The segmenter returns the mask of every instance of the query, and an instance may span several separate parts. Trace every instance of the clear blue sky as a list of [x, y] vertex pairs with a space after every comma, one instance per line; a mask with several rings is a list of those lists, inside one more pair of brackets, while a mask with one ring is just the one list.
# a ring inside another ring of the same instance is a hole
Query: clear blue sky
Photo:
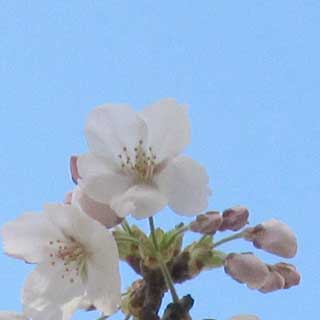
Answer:
[[[220, 270], [203, 273], [197, 280], [178, 287], [179, 295], [191, 292], [196, 300], [193, 312], [194, 320], [212, 317], [222, 320], [236, 313], [255, 313], [264, 320], [313, 319], [319, 314], [320, 289], [318, 236], [320, 223], [318, 202], [320, 197], [320, 108], [319, 104], [320, 62], [319, 30], [320, 26], [320, 2], [315, 0], [285, 1], [48, 1], [0, 0], [0, 153], [0, 225], [28, 210], [40, 210], [43, 203], [60, 201], [72, 185], [69, 178], [68, 165], [69, 155], [86, 151], [83, 129], [86, 117], [91, 108], [105, 102], [124, 102], [132, 104], [137, 110], [160, 98], [173, 97], [190, 105], [193, 134], [192, 143], [186, 152], [206, 166], [210, 176], [213, 193], [209, 209], [222, 209], [237, 204], [244, 204], [251, 210], [251, 223], [258, 223], [271, 217], [281, 218], [296, 231], [299, 241], [299, 253], [291, 262], [297, 265], [302, 274], [301, 286], [265, 295], [251, 290], [233, 281]], [[0, 253], [0, 309], [20, 310], [19, 293], [24, 277], [33, 267], [8, 258]], [[170, 227], [180, 219], [166, 210], [157, 217], [158, 224]], [[252, 250], [250, 244], [240, 242], [233, 246], [225, 246], [226, 251], [238, 250], [245, 251]], [[123, 271], [124, 287], [135, 277], [124, 267]], [[259, 256], [267, 262], [274, 263], [281, 259], [259, 252]], [[77, 314], [76, 319], [95, 319], [94, 314]], [[113, 319], [124, 319], [119, 315]]]

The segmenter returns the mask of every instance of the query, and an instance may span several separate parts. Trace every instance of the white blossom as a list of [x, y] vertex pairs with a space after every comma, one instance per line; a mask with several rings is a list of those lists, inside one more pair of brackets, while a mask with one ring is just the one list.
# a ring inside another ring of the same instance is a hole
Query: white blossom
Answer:
[[[79, 208], [69, 205], [45, 205], [43, 214], [27, 213], [8, 223], [2, 229], [2, 234], [4, 245], [4, 250], [8, 255], [25, 260], [30, 263], [36, 263], [37, 267], [28, 277], [24, 285], [22, 297], [26, 315], [34, 318], [36, 313], [42, 312], [46, 315], [56, 314], [62, 311], [72, 313], [75, 304], [81, 301], [86, 294], [88, 300], [99, 310], [107, 315], [115, 312], [120, 301], [120, 279], [118, 267], [118, 253], [116, 244], [112, 234], [105, 229], [101, 224], [87, 216]], [[67, 315], [63, 320], [68, 319]]]
[[15, 313], [17, 312], [5, 311], [0, 311], [0, 320], [29, 320], [23, 314]]
[[77, 309], [82, 309], [89, 308], [90, 304], [85, 296], [75, 298], [69, 302], [61, 306], [55, 305], [48, 305], [47, 307], [40, 311], [27, 306], [24, 307], [24, 313], [19, 313], [8, 311], [0, 311], [0, 320], [61, 320], [69, 320]]
[[55, 304], [50, 304], [42, 310], [37, 310], [32, 308], [28, 305], [24, 306], [24, 314], [28, 314], [31, 320], [70, 320], [74, 313], [79, 309], [85, 309], [89, 308], [92, 304], [90, 304], [85, 295], [83, 296], [77, 297], [66, 303], [60, 306]]
[[137, 218], [143, 218], [151, 216], [168, 205], [177, 213], [183, 215], [192, 215], [202, 212], [207, 206], [207, 199], [210, 192], [208, 185], [208, 177], [204, 168], [189, 157], [179, 155], [185, 148], [190, 140], [190, 127], [187, 106], [178, 105], [173, 99], [160, 100], [160, 101], [138, 113], [126, 105], [116, 105], [110, 104], [96, 108], [91, 112], [86, 127], [86, 136], [90, 152], [79, 157], [77, 163], [77, 175], [82, 178], [77, 180], [81, 188], [94, 200], [109, 204], [121, 218], [131, 213]]

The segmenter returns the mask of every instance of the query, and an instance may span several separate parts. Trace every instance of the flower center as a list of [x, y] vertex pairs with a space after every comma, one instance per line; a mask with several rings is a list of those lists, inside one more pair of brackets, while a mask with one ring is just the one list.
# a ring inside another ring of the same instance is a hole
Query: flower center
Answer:
[[88, 256], [88, 254], [82, 245], [72, 238], [65, 240], [53, 240], [49, 242], [50, 248], [51, 249], [49, 254], [50, 258], [50, 263], [52, 267], [56, 266], [58, 262], [63, 263], [63, 272], [61, 276], [64, 279], [69, 279], [70, 283], [74, 283], [77, 278], [85, 279], [87, 275], [87, 268], [86, 264]]
[[151, 146], [147, 148], [143, 146], [143, 140], [140, 140], [138, 144], [134, 147], [133, 151], [133, 156], [129, 155], [127, 147], [123, 147], [122, 152], [118, 156], [120, 160], [122, 170], [128, 173], [133, 173], [138, 183], [147, 183], [151, 181], [154, 175], [156, 166], [156, 160], [157, 158], [153, 151]]

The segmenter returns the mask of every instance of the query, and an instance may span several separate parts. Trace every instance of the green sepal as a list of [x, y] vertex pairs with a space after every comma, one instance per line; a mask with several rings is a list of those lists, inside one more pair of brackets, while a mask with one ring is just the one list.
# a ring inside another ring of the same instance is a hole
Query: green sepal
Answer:
[[163, 258], [166, 263], [179, 254], [181, 251], [183, 240], [183, 233], [179, 233], [178, 231], [181, 227], [181, 225], [179, 225], [170, 231], [165, 233], [162, 238], [161, 242], [159, 244], [160, 251]]
[[224, 262], [225, 255], [222, 251], [213, 250], [213, 239], [212, 235], [206, 235], [199, 240], [192, 243], [183, 250], [186, 251], [190, 254], [190, 259], [188, 264], [189, 266], [189, 274], [191, 278], [197, 275], [202, 271], [220, 267], [223, 266]]

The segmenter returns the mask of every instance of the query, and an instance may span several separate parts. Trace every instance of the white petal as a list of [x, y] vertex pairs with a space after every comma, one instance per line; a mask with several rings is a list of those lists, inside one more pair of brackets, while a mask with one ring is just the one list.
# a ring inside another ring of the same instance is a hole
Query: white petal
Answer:
[[119, 216], [124, 217], [130, 213], [138, 219], [149, 217], [157, 213], [167, 205], [168, 201], [167, 197], [157, 189], [149, 185], [136, 185], [131, 188], [124, 194], [116, 199], [113, 200], [111, 204], [112, 208], [116, 211]]
[[121, 219], [118, 216], [115, 211], [111, 209], [111, 207], [107, 204], [100, 202], [94, 200], [84, 193], [80, 188], [76, 188], [72, 193], [71, 199], [71, 203], [76, 206], [77, 206], [90, 217], [98, 221], [106, 227], [110, 228], [120, 223]]
[[65, 268], [64, 264], [58, 262], [53, 266], [44, 263], [37, 266], [37, 267], [28, 277], [23, 288], [22, 301], [24, 305], [28, 306], [27, 310], [33, 310], [42, 311], [49, 307], [53, 308], [52, 312], [56, 312], [55, 308], [58, 305], [62, 305], [83, 294], [84, 292], [84, 288], [79, 278], [75, 278], [75, 282], [71, 282], [68, 276], [62, 278]]
[[119, 268], [119, 258], [117, 245], [111, 233], [106, 231], [103, 227], [99, 225], [102, 228], [97, 228], [90, 241], [87, 245], [92, 247], [94, 250], [88, 262], [88, 280], [86, 284], [87, 293], [87, 297], [99, 311], [103, 312], [106, 315], [110, 315], [116, 311], [121, 301], [121, 288]]
[[99, 223], [88, 216], [77, 207], [76, 206], [60, 204], [45, 204], [44, 207], [44, 215], [47, 215], [52, 222], [58, 228], [63, 231], [65, 237], [72, 237], [79, 243], [86, 247], [87, 243], [91, 238], [97, 229], [102, 228], [105, 232], [105, 228]]
[[[35, 309], [33, 309], [28, 306], [24, 306], [24, 312], [33, 320], [58, 320], [56, 319], [63, 320], [70, 320], [74, 313], [79, 309], [83, 307], [83, 303], [85, 300], [85, 296], [81, 296], [73, 299], [62, 306], [54, 304], [49, 305], [44, 309], [40, 311]], [[90, 305], [86, 305], [86, 307], [88, 306]]]
[[0, 311], [0, 320], [28, 320], [25, 316], [14, 312], [6, 311]]
[[169, 206], [177, 213], [183, 215], [194, 215], [201, 212], [206, 209], [208, 201], [208, 197], [211, 193], [208, 185], [209, 179], [205, 169], [197, 162], [187, 157], [181, 156], [169, 162], [165, 168], [159, 175], [157, 178], [157, 183], [161, 191], [166, 194], [169, 200]]
[[78, 183], [81, 189], [91, 198], [97, 201], [108, 204], [112, 198], [117, 196], [128, 190], [132, 184], [132, 180], [130, 176], [125, 175], [116, 173], [110, 173], [108, 174], [93, 176], [83, 179], [78, 180]]
[[[56, 305], [51, 305], [40, 311], [35, 309], [30, 308], [26, 305], [24, 309], [25, 314], [27, 314], [30, 319], [35, 320], [44, 320], [42, 319], [49, 320], [53, 320], [62, 319], [62, 311], [60, 307]], [[65, 319], [65, 320], [70, 319], [70, 317]]]
[[153, 149], [159, 161], [161, 161], [165, 159], [174, 157], [181, 153], [190, 142], [190, 124], [188, 116], [188, 108], [184, 105], [180, 105], [173, 99], [164, 99], [141, 111], [141, 117], [146, 121], [148, 128], [148, 137], [149, 135], [148, 143]]
[[39, 263], [48, 259], [47, 254], [50, 240], [61, 238], [61, 233], [51, 222], [47, 217], [41, 214], [31, 213], [27, 213], [18, 217], [16, 220], [9, 222], [3, 226], [1, 232], [4, 245], [4, 251], [9, 255], [26, 261], [32, 263]]
[[108, 203], [111, 199], [113, 197], [126, 191], [132, 183], [132, 177], [129, 175], [125, 175], [103, 157], [92, 153], [87, 153], [78, 157], [77, 165], [77, 169], [81, 178], [78, 181], [80, 187], [88, 196], [97, 201], [104, 203]]
[[95, 153], [101, 154], [109, 158], [113, 158], [116, 162], [118, 155], [122, 153], [124, 147], [128, 148], [128, 153], [133, 152], [134, 147], [138, 144], [139, 140], [145, 140], [147, 137], [147, 127], [145, 123], [132, 108], [126, 105], [107, 104], [107, 105], [93, 109], [89, 116], [86, 127], [86, 135], [90, 150]]
[[88, 308], [92, 305], [87, 299], [85, 295], [81, 296], [80, 296], [73, 299], [69, 302], [63, 305], [61, 309], [62, 311], [62, 320], [67, 320], [71, 319], [72, 315], [79, 309], [84, 309]]
[[74, 168], [74, 172], [76, 170], [78, 177], [77, 181], [80, 178], [85, 178], [93, 176], [97, 176], [116, 171], [115, 170], [116, 166], [109, 161], [109, 159], [97, 154], [91, 153], [84, 153], [86, 154], [79, 155], [75, 164], [73, 164]]
[[83, 283], [84, 287], [87, 291], [89, 300], [101, 311], [107, 314], [112, 313], [120, 302], [120, 277], [118, 267], [119, 257], [116, 243], [111, 233], [107, 231], [103, 225], [86, 215], [77, 207], [66, 205], [46, 205], [45, 209], [45, 213], [49, 215], [54, 223], [56, 223], [59, 228], [63, 229], [68, 236], [72, 236], [75, 240], [83, 245], [88, 253], [87, 266], [87, 276]]

